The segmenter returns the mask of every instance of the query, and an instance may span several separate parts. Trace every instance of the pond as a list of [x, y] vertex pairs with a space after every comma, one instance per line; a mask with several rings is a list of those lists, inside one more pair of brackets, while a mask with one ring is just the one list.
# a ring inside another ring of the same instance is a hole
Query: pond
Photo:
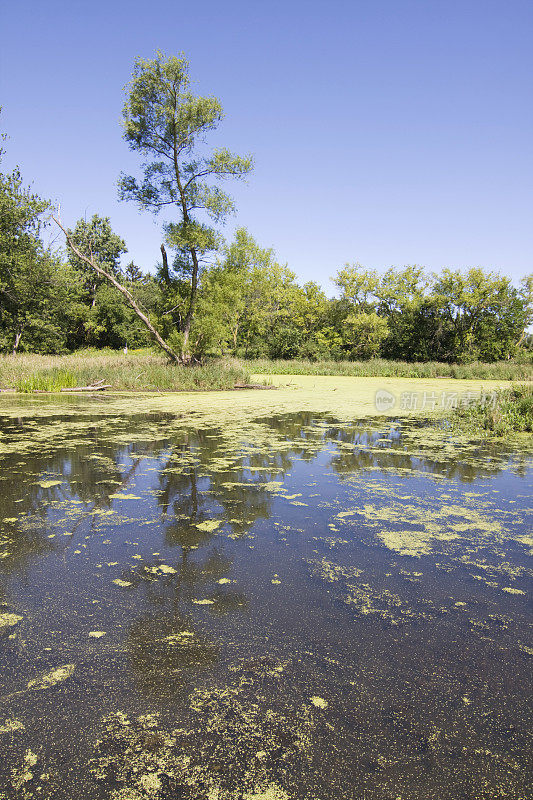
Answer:
[[[527, 798], [531, 719], [531, 620], [528, 596], [533, 539], [527, 507], [531, 494], [531, 441], [484, 443], [452, 437], [398, 401], [403, 392], [480, 391], [476, 383], [316, 378], [273, 391], [163, 396], [1, 398], [0, 413], [0, 798], [52, 798], [59, 800], [395, 800]], [[386, 415], [378, 415], [371, 400], [382, 387], [398, 400]]]

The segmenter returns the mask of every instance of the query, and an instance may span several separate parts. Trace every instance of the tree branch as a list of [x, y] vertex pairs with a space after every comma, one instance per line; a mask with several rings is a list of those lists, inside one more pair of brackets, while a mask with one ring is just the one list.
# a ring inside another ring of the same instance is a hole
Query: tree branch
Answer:
[[99, 274], [110, 282], [125, 298], [136, 314], [148, 329], [153, 337], [173, 362], [178, 363], [182, 362], [180, 358], [165, 342], [146, 316], [138, 306], [130, 292], [117, 281], [113, 275], [109, 273], [97, 264], [95, 260], [84, 255], [73, 243], [69, 234], [58, 219], [52, 214], [53, 220], [64, 233], [67, 243], [71, 250], [83, 261]]

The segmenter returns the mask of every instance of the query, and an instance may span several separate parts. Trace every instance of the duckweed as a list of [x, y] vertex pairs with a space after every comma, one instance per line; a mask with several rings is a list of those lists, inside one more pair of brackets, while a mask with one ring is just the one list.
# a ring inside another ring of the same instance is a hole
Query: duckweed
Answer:
[[[7, 401], [0, 422], [0, 628], [1, 786], [18, 797], [53, 800], [305, 800], [383, 800], [455, 800], [467, 788], [476, 800], [527, 795], [527, 736], [531, 643], [525, 600], [532, 543], [527, 515], [531, 445], [478, 442], [400, 413], [381, 419], [373, 414], [373, 381], [311, 379], [273, 392], [162, 397], [69, 398], [56, 404], [47, 398]], [[391, 392], [429, 390], [431, 382], [389, 382]]]

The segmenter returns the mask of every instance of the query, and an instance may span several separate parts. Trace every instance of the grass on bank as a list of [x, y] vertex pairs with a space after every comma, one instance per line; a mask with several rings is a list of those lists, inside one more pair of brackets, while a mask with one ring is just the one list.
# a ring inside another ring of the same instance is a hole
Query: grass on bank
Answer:
[[27, 393], [36, 391], [57, 392], [64, 388], [71, 388], [77, 386], [75, 375], [72, 372], [60, 367], [54, 367], [41, 371], [37, 371], [33, 374], [18, 378], [11, 388], [15, 388], [16, 392]]
[[383, 359], [355, 362], [284, 360], [248, 360], [228, 359], [208, 360], [203, 364], [184, 367], [172, 364], [164, 357], [146, 348], [125, 354], [121, 351], [88, 349], [61, 356], [26, 354], [0, 356], [0, 388], [22, 392], [43, 391], [59, 391], [63, 388], [90, 385], [102, 380], [116, 391], [185, 391], [231, 389], [237, 383], [249, 383], [251, 374], [313, 375], [365, 377], [434, 378], [439, 377], [490, 380], [531, 381], [533, 369], [531, 362], [508, 361], [491, 363], [476, 362], [463, 365], [434, 362], [416, 363], [389, 361]]
[[468, 406], [457, 409], [452, 418], [448, 421], [452, 430], [457, 430], [463, 433], [504, 437], [517, 433], [533, 433], [533, 384], [516, 384], [509, 388], [497, 390], [484, 401], [479, 400]]
[[86, 350], [62, 356], [50, 356], [27, 354], [0, 356], [0, 389], [14, 389], [19, 392], [46, 391], [59, 391], [63, 388], [92, 385], [99, 380], [111, 385], [113, 391], [188, 391], [232, 389], [236, 383], [248, 383], [250, 379], [248, 370], [238, 362], [220, 360], [207, 362], [201, 365], [183, 366], [171, 364], [166, 358], [153, 353], [149, 350], [131, 351], [127, 353], [107, 349], [103, 350]]
[[326, 375], [335, 376], [419, 378], [432, 378], [443, 377], [461, 379], [502, 380], [531, 380], [533, 376], [533, 362], [503, 361], [491, 363], [477, 362], [466, 364], [451, 364], [440, 362], [408, 362], [373, 359], [366, 361], [322, 361], [253, 359], [244, 362], [252, 374]]

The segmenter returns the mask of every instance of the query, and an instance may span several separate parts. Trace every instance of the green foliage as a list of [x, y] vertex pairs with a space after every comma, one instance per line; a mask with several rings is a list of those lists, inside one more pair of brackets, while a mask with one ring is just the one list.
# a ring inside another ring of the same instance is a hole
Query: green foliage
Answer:
[[379, 286], [377, 307], [380, 314], [387, 322], [388, 332], [382, 344], [380, 351], [383, 356], [390, 358], [418, 360], [435, 357], [431, 352], [431, 342], [428, 343], [427, 326], [423, 325], [427, 291], [431, 283], [421, 267], [409, 265], [400, 270], [388, 269], [382, 277]]
[[[426, 276], [422, 268], [415, 265], [398, 270], [390, 268], [382, 276], [357, 264], [346, 266], [338, 272], [335, 281], [341, 292], [341, 296], [335, 307], [335, 327], [343, 333], [346, 352], [352, 357], [371, 357], [379, 354], [392, 359], [433, 360], [466, 363], [479, 360], [492, 361], [513, 357], [517, 353], [519, 345], [525, 338], [525, 332], [532, 319], [532, 298], [533, 280], [525, 278], [519, 290], [511, 285], [511, 280], [475, 267], [464, 272], [444, 269], [440, 275]], [[386, 324], [379, 326], [378, 317]]]
[[368, 312], [374, 308], [374, 304], [377, 298], [376, 291], [379, 284], [379, 276], [375, 270], [367, 270], [359, 264], [346, 264], [344, 269], [339, 270], [335, 279], [335, 283], [341, 292], [341, 300], [345, 302], [348, 307], [355, 307], [359, 310]]
[[[86, 345], [122, 347], [127, 343], [134, 347], [148, 344], [146, 331], [130, 307], [121, 296], [72, 254], [67, 264], [59, 256], [43, 246], [40, 237], [43, 213], [49, 204], [23, 187], [20, 173], [16, 170], [8, 175], [0, 174], [0, 350], [6, 352], [30, 351], [41, 353], [59, 353]], [[71, 233], [76, 244], [99, 260], [104, 267], [116, 275], [120, 274], [120, 255], [127, 250], [124, 241], [112, 231], [108, 218], [94, 215], [89, 223], [81, 219]], [[129, 268], [129, 288], [149, 312], [155, 310], [160, 290], [153, 278], [145, 276], [136, 268]]]
[[[198, 288], [203, 260], [218, 247], [218, 235], [212, 224], [220, 222], [234, 209], [233, 201], [217, 184], [226, 178], [242, 178], [252, 170], [252, 158], [236, 156], [225, 149], [218, 149], [206, 154], [202, 145], [207, 134], [217, 128], [223, 116], [221, 105], [215, 97], [196, 97], [190, 90], [189, 65], [183, 55], [166, 58], [160, 51], [153, 60], [137, 59], [123, 112], [124, 124], [124, 137], [132, 150], [138, 151], [145, 159], [143, 176], [140, 180], [133, 176], [122, 175], [119, 182], [119, 192], [122, 199], [133, 200], [142, 208], [157, 213], [168, 206], [178, 217], [165, 225], [165, 243], [177, 254], [180, 270], [173, 275], [166, 269], [166, 296], [175, 305], [176, 299], [182, 311], [170, 319], [179, 324], [184, 358], [186, 353], [198, 296]], [[171, 314], [169, 308], [162, 312]]]
[[216, 346], [223, 351], [230, 350], [233, 354], [242, 353], [247, 356], [261, 354], [277, 357], [294, 357], [299, 351], [303, 340], [313, 335], [319, 326], [328, 301], [318, 286], [312, 282], [300, 288], [295, 281], [295, 275], [286, 266], [278, 263], [272, 248], [262, 248], [244, 228], [239, 228], [232, 244], [225, 245], [217, 264], [205, 272], [202, 283], [197, 325], [205, 331], [202, 338], [204, 345]]
[[[89, 346], [123, 348], [126, 344], [131, 347], [145, 346], [151, 341], [148, 332], [124, 297], [113, 287], [70, 250], [69, 259], [77, 284], [73, 281], [68, 310], [68, 323], [67, 346], [71, 349]], [[89, 255], [108, 272], [121, 280], [147, 313], [153, 312], [158, 304], [160, 294], [157, 284], [151, 276], [146, 276], [131, 262], [123, 272], [120, 265], [121, 255], [127, 252], [125, 241], [112, 230], [109, 218], [95, 214], [89, 222], [81, 218], [69, 233], [75, 246]]]
[[[248, 358], [292, 359], [305, 358], [314, 361], [336, 359], [375, 359], [382, 355], [389, 359], [420, 362], [433, 361], [466, 364], [477, 361], [500, 361], [518, 354], [520, 341], [523, 352], [529, 338], [523, 333], [531, 318], [532, 281], [524, 281], [520, 289], [514, 288], [508, 279], [478, 270], [463, 273], [446, 270], [439, 276], [428, 277], [420, 266], [407, 266], [399, 270], [390, 267], [383, 275], [355, 264], [341, 269], [335, 278], [341, 297], [330, 301], [316, 283], [297, 285], [293, 272], [278, 263], [272, 248], [261, 248], [246, 229], [240, 228], [231, 243], [225, 244], [217, 263], [202, 274], [196, 321], [193, 327], [192, 348], [196, 355], [227, 352]], [[186, 290], [175, 280], [167, 303], [181, 319], [186, 305]]]
[[44, 248], [39, 236], [43, 221], [43, 214], [49, 206], [48, 202], [24, 188], [20, 172], [16, 169], [8, 174], [0, 173], [0, 349], [15, 352], [21, 348], [29, 348], [43, 352], [61, 350], [64, 344], [61, 324], [68, 299], [68, 284], [70, 276], [57, 257], [48, 249]]
[[490, 432], [497, 436], [508, 436], [515, 433], [528, 432], [533, 432], [533, 384], [517, 384], [510, 388], [498, 391], [493, 397], [489, 396], [463, 409], [459, 409], [451, 422], [453, 428], [474, 433]]
[[303, 359], [308, 359], [313, 362], [333, 360], [340, 360], [344, 358], [343, 343], [342, 337], [334, 327], [326, 324], [319, 327], [308, 336], [307, 340], [303, 342], [300, 348], [298, 356]]
[[344, 341], [350, 348], [350, 356], [354, 358], [360, 358], [364, 359], [376, 357], [380, 351], [382, 343], [389, 333], [389, 329], [386, 320], [375, 312], [364, 312], [351, 313], [346, 316], [343, 327]]
[[58, 367], [53, 368], [39, 372], [34, 372], [32, 375], [20, 378], [16, 381], [15, 386], [16, 391], [24, 393], [28, 393], [37, 391], [58, 392], [64, 388], [71, 388], [77, 386], [76, 379], [72, 372]]
[[469, 269], [466, 273], [444, 269], [440, 276], [436, 276], [433, 286], [433, 301], [443, 321], [443, 333], [440, 344], [445, 358], [462, 362], [477, 360], [496, 360], [514, 355], [519, 341], [525, 328], [531, 320], [530, 300], [511, 285], [511, 279], [477, 269]]
[[[110, 219], [95, 214], [88, 223], [85, 219], [78, 220], [74, 229], [68, 231], [73, 243], [81, 252], [90, 256], [107, 271], [117, 277], [121, 277], [120, 256], [127, 251], [126, 245], [122, 238], [112, 231]], [[89, 305], [95, 305], [97, 289], [106, 284], [105, 279], [100, 276], [72, 251], [69, 251], [69, 261], [73, 266], [83, 277], [83, 284]]]

